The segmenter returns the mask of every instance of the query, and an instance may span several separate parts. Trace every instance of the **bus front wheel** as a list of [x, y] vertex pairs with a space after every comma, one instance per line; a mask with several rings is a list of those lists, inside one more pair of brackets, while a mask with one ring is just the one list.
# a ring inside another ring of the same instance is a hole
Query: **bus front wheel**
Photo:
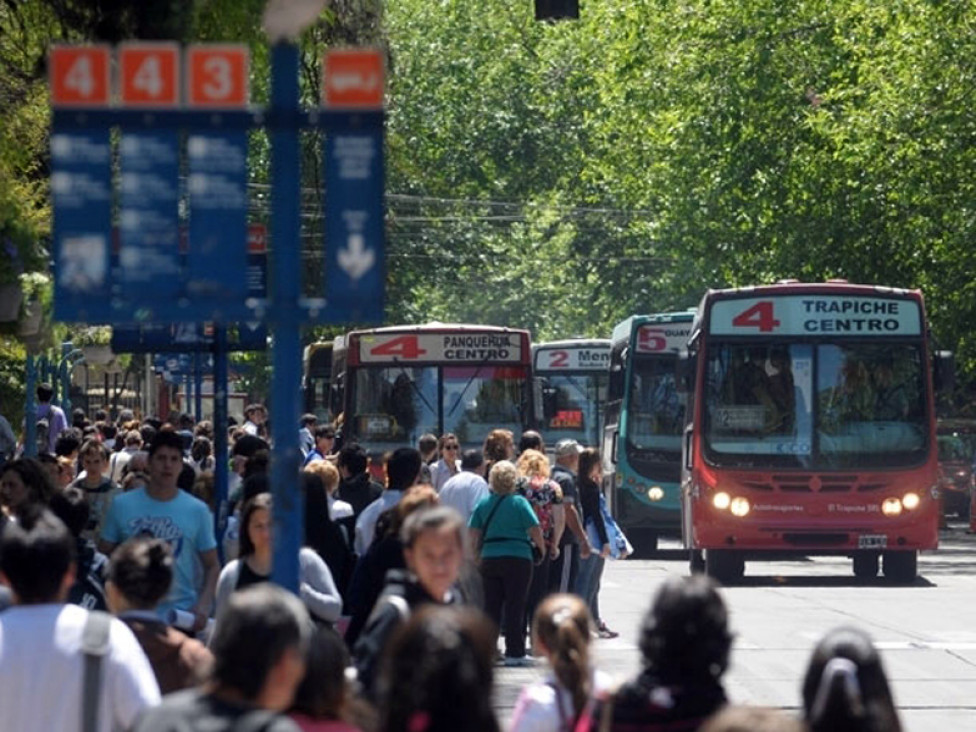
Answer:
[[853, 555], [853, 572], [855, 577], [862, 580], [867, 580], [875, 578], [878, 574], [880, 555], [875, 552], [858, 552]]
[[900, 584], [910, 584], [917, 578], [917, 565], [918, 555], [917, 551], [891, 551], [883, 553], [882, 564], [884, 576], [893, 582]]
[[745, 561], [740, 553], [729, 550], [708, 549], [705, 555], [705, 571], [707, 575], [724, 585], [730, 585], [743, 577], [745, 570]]

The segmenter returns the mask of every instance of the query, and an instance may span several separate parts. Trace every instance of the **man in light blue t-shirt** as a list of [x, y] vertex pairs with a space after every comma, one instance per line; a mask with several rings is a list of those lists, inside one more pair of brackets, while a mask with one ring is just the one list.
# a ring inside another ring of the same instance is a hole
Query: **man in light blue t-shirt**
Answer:
[[[177, 479], [183, 467], [182, 437], [174, 432], [162, 429], [154, 437], [149, 448], [149, 485], [115, 497], [104, 519], [98, 548], [107, 555], [119, 544], [134, 536], [146, 535], [166, 540], [172, 546], [174, 558], [174, 579], [169, 595], [159, 608], [162, 613], [174, 608], [195, 614], [193, 631], [203, 630], [212, 609], [220, 569], [211, 513], [205, 504], [177, 487]], [[204, 572], [202, 587], [197, 587], [197, 564], [202, 564]]]

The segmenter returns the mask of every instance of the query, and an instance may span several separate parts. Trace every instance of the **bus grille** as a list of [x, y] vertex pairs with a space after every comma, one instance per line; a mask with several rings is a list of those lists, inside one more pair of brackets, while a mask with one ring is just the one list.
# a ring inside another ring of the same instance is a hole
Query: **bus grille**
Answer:
[[790, 544], [796, 545], [815, 546], [825, 546], [842, 545], [848, 542], [849, 535], [846, 533], [799, 533], [787, 532], [782, 535], [784, 541]]
[[806, 475], [773, 475], [769, 482], [758, 482], [743, 481], [742, 486], [752, 491], [768, 493], [774, 492], [787, 493], [834, 493], [873, 492], [881, 490], [887, 487], [885, 483], [859, 484], [856, 475], [838, 475], [819, 479], [814, 476]]

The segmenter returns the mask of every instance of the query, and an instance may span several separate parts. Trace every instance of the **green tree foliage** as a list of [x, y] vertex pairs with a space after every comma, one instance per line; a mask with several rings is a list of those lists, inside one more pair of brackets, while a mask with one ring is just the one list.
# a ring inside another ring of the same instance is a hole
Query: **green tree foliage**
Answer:
[[[856, 0], [588, 0], [578, 22], [536, 23], [529, 0], [399, 0], [380, 11], [380, 0], [334, 0], [303, 38], [303, 98], [316, 104], [320, 57], [327, 46], [375, 42], [389, 49], [388, 178], [389, 322], [476, 321], [530, 327], [537, 338], [607, 334], [615, 321], [629, 314], [694, 306], [706, 288], [769, 282], [788, 276], [812, 281], [830, 278], [923, 289], [940, 347], [956, 349], [965, 374], [976, 375], [973, 227], [976, 121], [969, 101], [976, 77], [976, 9], [971, 1], [901, 0], [888, 4]], [[267, 102], [269, 49], [259, 27], [264, 0], [175, 0], [159, 3], [0, 0], [0, 99], [10, 111], [0, 129], [0, 190], [20, 203], [22, 213], [44, 227], [47, 217], [42, 49], [50, 38], [115, 40], [135, 36], [248, 42], [253, 54], [252, 98]], [[322, 186], [316, 140], [308, 138], [302, 175], [308, 279], [320, 282], [321, 220], [317, 218]], [[267, 140], [255, 134], [254, 197], [256, 215], [267, 216]]]

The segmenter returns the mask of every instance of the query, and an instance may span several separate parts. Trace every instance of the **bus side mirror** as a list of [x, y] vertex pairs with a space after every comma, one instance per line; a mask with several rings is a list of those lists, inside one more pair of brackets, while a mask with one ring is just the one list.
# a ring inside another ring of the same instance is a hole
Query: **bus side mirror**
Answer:
[[544, 386], [542, 390], [543, 413], [547, 421], [552, 419], [557, 414], [558, 400], [558, 390], [552, 387]]
[[954, 353], [951, 351], [938, 351], [934, 353], [933, 376], [933, 380], [936, 393], [947, 394], [951, 393], [955, 388], [955, 364]]
[[676, 382], [678, 391], [686, 393], [693, 391], [696, 372], [697, 358], [697, 354], [690, 352], [687, 350], [682, 350], [679, 354], [676, 364]]
[[[546, 420], [544, 400], [544, 396], [543, 392], [546, 387], [547, 381], [544, 377], [533, 377], [533, 384], [532, 396], [533, 404], [533, 413], [541, 420]], [[535, 428], [541, 428], [541, 425], [534, 425]]]

